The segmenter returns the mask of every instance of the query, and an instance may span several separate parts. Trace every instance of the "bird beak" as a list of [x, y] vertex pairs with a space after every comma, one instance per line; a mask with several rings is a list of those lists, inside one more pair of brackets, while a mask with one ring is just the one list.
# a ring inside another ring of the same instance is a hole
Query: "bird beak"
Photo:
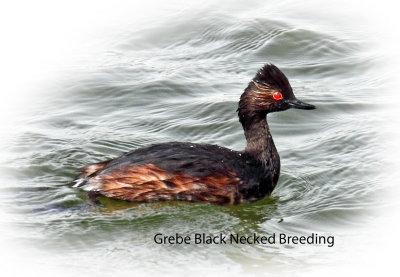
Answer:
[[286, 101], [292, 108], [301, 109], [309, 110], [316, 109], [316, 107], [315, 106], [301, 101], [297, 99], [291, 99]]

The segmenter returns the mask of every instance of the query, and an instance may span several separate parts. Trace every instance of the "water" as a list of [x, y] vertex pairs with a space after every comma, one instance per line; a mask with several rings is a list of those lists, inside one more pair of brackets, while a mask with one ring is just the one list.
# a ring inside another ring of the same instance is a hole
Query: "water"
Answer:
[[[376, 97], [383, 88], [387, 77], [378, 70], [380, 57], [368, 37], [338, 25], [335, 17], [322, 19], [312, 10], [289, 1], [277, 5], [270, 2], [254, 1], [252, 5], [236, 4], [226, 11], [217, 8], [215, 3], [200, 5], [194, 10], [182, 9], [154, 19], [146, 25], [123, 27], [113, 34], [104, 38], [104, 52], [67, 70], [61, 80], [55, 80], [31, 113], [21, 121], [23, 126], [7, 149], [2, 167], [3, 174], [8, 181], [2, 185], [3, 205], [8, 206], [18, 231], [13, 236], [14, 241], [28, 252], [46, 256], [45, 263], [31, 255], [41, 265], [69, 273], [94, 274], [101, 271], [103, 275], [171, 273], [181, 277], [189, 272], [221, 274], [268, 274], [275, 272], [290, 274], [305, 271], [310, 268], [344, 262], [350, 254], [351, 242], [363, 228], [374, 220], [374, 209], [382, 204], [378, 197], [383, 189], [380, 132], [374, 127], [382, 123], [381, 97]], [[286, 73], [299, 99], [317, 106], [315, 111], [293, 110], [272, 114], [268, 118], [275, 142], [281, 157], [282, 171], [278, 186], [271, 196], [254, 203], [231, 206], [176, 202], [154, 203], [128, 203], [101, 198], [97, 205], [85, 193], [67, 185], [81, 166], [115, 157], [124, 152], [156, 142], [181, 141], [216, 144], [237, 150], [244, 149], [245, 139], [235, 111], [240, 94], [258, 69], [267, 62], [274, 63]], [[313, 233], [335, 236], [335, 245], [259, 245], [247, 244], [209, 245], [156, 245], [152, 239], [156, 233], [191, 235], [195, 233], [261, 235], [279, 234], [306, 235]], [[313, 18], [321, 23], [312, 23]]]

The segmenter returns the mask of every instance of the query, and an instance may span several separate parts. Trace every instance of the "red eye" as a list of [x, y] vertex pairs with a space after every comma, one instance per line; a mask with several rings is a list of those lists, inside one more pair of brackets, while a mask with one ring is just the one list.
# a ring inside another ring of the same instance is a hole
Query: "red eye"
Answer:
[[273, 99], [278, 100], [279, 100], [283, 99], [283, 95], [278, 91], [277, 90], [274, 94], [273, 92]]

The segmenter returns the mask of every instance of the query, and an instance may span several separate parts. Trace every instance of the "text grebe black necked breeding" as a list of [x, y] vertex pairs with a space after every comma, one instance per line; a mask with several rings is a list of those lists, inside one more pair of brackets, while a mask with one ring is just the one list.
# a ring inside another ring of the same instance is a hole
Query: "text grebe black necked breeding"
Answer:
[[238, 109], [239, 120], [243, 127], [247, 145], [244, 151], [236, 151], [215, 145], [174, 142], [158, 144], [130, 151], [114, 159], [89, 165], [83, 168], [80, 175], [74, 180], [74, 186], [112, 198], [131, 201], [157, 201], [170, 200], [203, 201], [220, 204], [233, 204], [257, 200], [271, 193], [278, 181], [280, 170], [280, 159], [269, 130], [266, 117], [269, 112], [283, 111], [292, 108], [311, 110], [316, 107], [296, 99], [286, 76], [275, 66], [269, 63], [259, 70], [240, 98]]

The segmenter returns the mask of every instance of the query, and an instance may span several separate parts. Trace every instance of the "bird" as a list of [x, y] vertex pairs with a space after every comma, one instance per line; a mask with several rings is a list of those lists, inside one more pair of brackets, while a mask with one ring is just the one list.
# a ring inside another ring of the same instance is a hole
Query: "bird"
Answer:
[[238, 151], [216, 145], [185, 142], [171, 142], [155, 144], [132, 150], [112, 159], [91, 164], [82, 168], [79, 174], [72, 182], [74, 187], [80, 188], [88, 192], [119, 200], [140, 202], [173, 201], [203, 202], [224, 205], [252, 202], [263, 198], [271, 194], [278, 182], [281, 164], [279, 155], [274, 143], [267, 121], [267, 115], [273, 112], [285, 111], [291, 108], [309, 110], [316, 109], [314, 105], [306, 103], [297, 99], [285, 74], [276, 66], [272, 64], [265, 64], [248, 84], [240, 98], [237, 110], [239, 121], [243, 128], [247, 144], [244, 150]]

